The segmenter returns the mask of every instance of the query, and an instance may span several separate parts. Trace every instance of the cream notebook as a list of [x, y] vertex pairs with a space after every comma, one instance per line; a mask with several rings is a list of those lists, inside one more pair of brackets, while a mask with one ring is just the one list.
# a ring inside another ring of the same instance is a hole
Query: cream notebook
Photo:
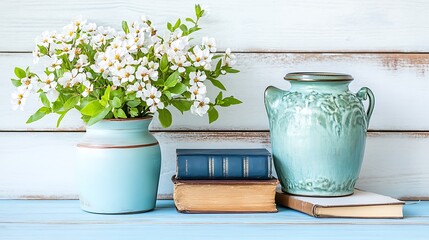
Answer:
[[291, 195], [277, 190], [276, 195], [276, 203], [310, 215], [316, 217], [334, 217], [357, 218], [403, 218], [403, 208], [404, 202], [390, 197], [377, 194], [356, 189], [353, 195], [342, 197], [308, 197]]

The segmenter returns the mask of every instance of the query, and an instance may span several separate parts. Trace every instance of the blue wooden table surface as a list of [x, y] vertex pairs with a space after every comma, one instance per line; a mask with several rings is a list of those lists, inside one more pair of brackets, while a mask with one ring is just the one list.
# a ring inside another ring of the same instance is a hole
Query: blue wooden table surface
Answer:
[[183, 214], [177, 213], [171, 200], [159, 200], [154, 211], [140, 214], [120, 215], [102, 215], [86, 213], [80, 210], [78, 201], [74, 200], [0, 200], [0, 240], [19, 239], [45, 240], [54, 239], [155, 239], [261, 239], [271, 239], [275, 238], [290, 239], [390, 239], [429, 239], [429, 202], [407, 202], [404, 208], [405, 219], [342, 219], [336, 218], [322, 219], [314, 218], [286, 208], [279, 207], [279, 213], [269, 214]]

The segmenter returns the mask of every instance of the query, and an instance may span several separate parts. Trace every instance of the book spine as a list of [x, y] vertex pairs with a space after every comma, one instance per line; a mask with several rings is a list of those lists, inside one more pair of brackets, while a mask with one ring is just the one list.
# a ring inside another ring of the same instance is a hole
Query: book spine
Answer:
[[286, 194], [282, 193], [276, 192], [275, 200], [277, 204], [302, 212], [314, 217], [319, 217], [315, 214], [315, 210], [317, 206], [311, 203], [307, 202], [301, 201]]
[[272, 178], [272, 161], [271, 156], [262, 155], [260, 156], [255, 155], [249, 156], [244, 156], [226, 155], [222, 156], [216, 155], [217, 156], [205, 155], [181, 155], [177, 157], [176, 179], [268, 179]]

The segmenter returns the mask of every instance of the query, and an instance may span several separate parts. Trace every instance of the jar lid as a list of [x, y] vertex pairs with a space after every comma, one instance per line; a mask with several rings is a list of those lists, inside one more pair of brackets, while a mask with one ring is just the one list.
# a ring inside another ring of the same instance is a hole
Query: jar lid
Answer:
[[314, 82], [325, 81], [351, 81], [354, 79], [351, 75], [339, 73], [323, 72], [295, 72], [291, 73], [288, 73], [284, 78], [285, 80], [300, 81]]

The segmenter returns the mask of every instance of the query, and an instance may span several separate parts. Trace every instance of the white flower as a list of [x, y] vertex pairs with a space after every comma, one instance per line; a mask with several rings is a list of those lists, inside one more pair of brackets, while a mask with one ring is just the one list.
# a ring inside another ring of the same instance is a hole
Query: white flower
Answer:
[[208, 49], [201, 50], [199, 46], [195, 46], [193, 49], [193, 53], [191, 52], [190, 51], [189, 56], [193, 62], [193, 65], [196, 67], [203, 66], [206, 64], [206, 60], [211, 60], [210, 53]]
[[91, 33], [95, 31], [96, 31], [97, 27], [96, 23], [89, 23], [87, 24], [82, 26], [82, 31]]
[[[61, 43], [61, 45], [59, 45], [59, 50], [62, 51], [59, 55], [60, 56], [64, 54], [69, 54], [73, 52], [72, 45], [70, 44], [65, 43]], [[74, 59], [74, 56], [73, 57]]]
[[61, 68], [61, 64], [63, 63], [62, 59], [58, 59], [57, 56], [54, 55], [51, 59], [51, 64], [48, 68], [48, 70], [52, 72], [56, 70]]
[[225, 54], [223, 60], [224, 60], [222, 64], [224, 65], [222, 66], [226, 66], [229, 67], [233, 66], [236, 62], [235, 57], [236, 59], [235, 55], [232, 54], [230, 48], [227, 48], [225, 52]]
[[116, 34], [116, 33], [115, 29], [114, 29], [110, 27], [105, 27], [101, 26], [97, 28], [97, 32], [101, 34], [107, 38], [108, 39], [109, 39], [113, 38]]
[[143, 93], [145, 85], [145, 83], [143, 82], [138, 82], [140, 81], [136, 82], [132, 85], [129, 85], [127, 91], [130, 92], [134, 92], [136, 93], [136, 97], [141, 98], [143, 100], [144, 100], [144, 96]]
[[105, 44], [106, 44], [107, 38], [102, 34], [98, 34], [94, 36], [93, 36], [91, 40], [91, 43], [93, 47], [99, 47]]
[[63, 27], [63, 37], [65, 42], [67, 42], [71, 41], [75, 38], [77, 33], [78, 27], [72, 24], [69, 24]]
[[40, 51], [38, 47], [36, 47], [32, 53], [33, 57], [33, 63], [36, 64], [39, 62], [41, 55]]
[[71, 87], [72, 86], [72, 82], [73, 76], [71, 72], [65, 72], [62, 77], [61, 76], [58, 80], [58, 83], [65, 88]]
[[85, 85], [85, 89], [82, 93], [82, 96], [85, 97], [87, 97], [93, 90], [93, 84], [92, 84], [88, 81], [84, 81], [86, 82], [83, 82], [84, 87]]
[[143, 66], [139, 66], [136, 73], [136, 77], [138, 80], [149, 81], [150, 76], [150, 72], [147, 68]]
[[154, 47], [154, 52], [156, 57], [160, 59], [166, 52], [167, 47], [166, 45], [159, 42], [160, 43], [156, 43]]
[[52, 43], [54, 42], [55, 36], [55, 32], [51, 32], [45, 31], [40, 35], [42, 36], [37, 37], [36, 40], [35, 39], [37, 45], [41, 45], [42, 46], [47, 47]]
[[130, 39], [125, 41], [123, 41], [123, 43], [122, 47], [129, 53], [136, 53], [138, 49], [137, 50], [137, 45], [135, 41], [136, 36], [135, 36]]
[[147, 64], [150, 69], [154, 70], [158, 70], [159, 66], [159, 63], [157, 63], [152, 61]]
[[168, 55], [172, 58], [176, 57], [174, 56], [179, 56], [183, 55], [183, 52], [187, 51], [187, 47], [189, 43], [188, 41], [189, 41], [188, 37], [181, 37], [172, 42], [168, 51]]
[[74, 69], [70, 72], [65, 72], [62, 77], [58, 79], [58, 83], [65, 88], [72, 87], [76, 84], [78, 83], [82, 83], [86, 81], [86, 74], [84, 73], [79, 73], [77, 69]]
[[86, 24], [87, 20], [82, 18], [82, 16], [79, 16], [73, 20], [72, 23], [76, 28], [82, 28], [82, 26]]
[[79, 58], [75, 65], [75, 67], [79, 72], [83, 72], [84, 71], [84, 67], [88, 66], [89, 65], [88, 58], [86, 55], [79, 55]]
[[38, 82], [36, 78], [34, 77], [26, 77], [22, 79], [21, 80], [22, 85], [20, 87], [27, 91], [33, 92], [37, 92], [39, 90], [38, 86]]
[[206, 97], [203, 99], [194, 101], [194, 103], [191, 107], [191, 113], [197, 115], [202, 116], [207, 113], [207, 112], [209, 108], [210, 99], [207, 97]]
[[158, 88], [148, 85], [146, 90], [145, 88], [143, 91], [143, 96], [146, 98], [144, 99], [146, 103], [150, 108], [151, 109], [149, 109], [151, 113], [155, 113], [157, 109], [162, 109], [164, 108], [164, 104], [160, 101], [160, 98], [162, 94], [161, 92], [156, 89]]
[[51, 89], [55, 89], [56, 85], [57, 87], [57, 83], [58, 82], [54, 81], [54, 74], [50, 73], [52, 74], [47, 75], [44, 73], [43, 72], [40, 78], [41, 84], [40, 88], [45, 92], [45, 93], [50, 91]]
[[214, 38], [203, 37], [202, 41], [202, 45], [209, 49], [210, 52], [216, 52], [216, 42]]
[[135, 80], [134, 71], [135, 73], [135, 68], [131, 66], [126, 66], [126, 67], [122, 69], [119, 71], [119, 75], [121, 78], [121, 83], [132, 82]]
[[205, 96], [207, 92], [206, 86], [201, 82], [199, 82], [189, 87], [188, 86], [188, 90], [191, 94], [191, 100], [200, 100], [204, 99]]
[[[140, 65], [137, 70], [136, 74], [136, 78], [139, 80], [146, 81], [146, 82], [150, 80], [157, 81], [158, 77], [158, 71], [153, 68], [149, 68], [149, 70], [147, 67]], [[152, 66], [157, 68], [159, 67], [155, 64]], [[150, 65], [152, 65], [151, 63]]]
[[177, 70], [181, 73], [185, 72], [185, 67], [187, 67], [191, 66], [191, 63], [187, 61], [186, 56], [182, 55], [183, 56], [176, 56], [173, 61], [174, 65], [170, 67], [173, 70]]
[[126, 65], [136, 65], [140, 63], [141, 61], [141, 59], [135, 60], [132, 55], [127, 55], [123, 58], [122, 62]]
[[203, 82], [207, 78], [205, 73], [201, 71], [196, 71], [198, 72], [193, 72], [189, 73], [189, 76], [191, 85], [194, 85], [198, 83], [199, 82]]
[[12, 93], [11, 98], [11, 103], [14, 110], [17, 110], [18, 108], [21, 110], [23, 110], [23, 106], [24, 106], [26, 101], [29, 94], [29, 91], [27, 91], [23, 88], [18, 88], [16, 92]]
[[91, 69], [95, 70], [93, 71], [97, 73], [102, 73], [102, 77], [104, 78], [108, 78], [107, 77], [109, 74], [109, 70], [101, 66], [95, 64], [91, 65]]

